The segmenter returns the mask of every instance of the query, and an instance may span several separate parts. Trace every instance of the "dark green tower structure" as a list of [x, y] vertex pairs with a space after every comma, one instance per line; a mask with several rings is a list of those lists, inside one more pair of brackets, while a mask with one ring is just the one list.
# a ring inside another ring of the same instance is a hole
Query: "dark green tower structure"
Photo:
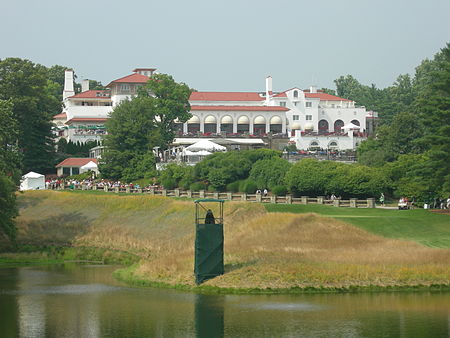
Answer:
[[[200, 284], [207, 280], [223, 274], [224, 272], [224, 252], [223, 245], [224, 241], [223, 228], [223, 208], [224, 200], [214, 199], [201, 199], [195, 201], [196, 208], [195, 217], [196, 228], [195, 247], [195, 258], [194, 269], [196, 284]], [[203, 205], [209, 205], [213, 204], [215, 207], [208, 208]]]

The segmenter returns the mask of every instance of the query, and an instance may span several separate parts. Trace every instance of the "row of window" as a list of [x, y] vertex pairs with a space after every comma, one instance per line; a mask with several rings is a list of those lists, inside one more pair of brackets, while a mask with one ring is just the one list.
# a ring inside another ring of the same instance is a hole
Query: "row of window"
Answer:
[[[312, 115], [306, 115], [305, 118], [306, 116], [306, 120], [312, 120]], [[293, 120], [299, 120], [299, 115], [293, 115]]]
[[[307, 108], [311, 108], [312, 106], [312, 102], [307, 102], [305, 103]], [[282, 101], [283, 102], [279, 102], [279, 105], [283, 107], [286, 107], [286, 102]], [[299, 102], [300, 101], [295, 101], [294, 104], [294, 106], [298, 106]]]

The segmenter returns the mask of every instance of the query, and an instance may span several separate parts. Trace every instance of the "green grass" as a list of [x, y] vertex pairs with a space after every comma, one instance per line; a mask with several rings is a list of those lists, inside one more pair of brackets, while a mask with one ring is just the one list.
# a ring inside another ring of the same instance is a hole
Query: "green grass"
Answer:
[[402, 239], [415, 241], [429, 247], [444, 248], [450, 248], [450, 215], [435, 214], [429, 211], [421, 209], [407, 210], [371, 209], [359, 208], [337, 208], [332, 206], [318, 205], [299, 205], [265, 204], [266, 211], [273, 212], [308, 213], [313, 212], [324, 216], [328, 216], [349, 223], [373, 233], [390, 238]]

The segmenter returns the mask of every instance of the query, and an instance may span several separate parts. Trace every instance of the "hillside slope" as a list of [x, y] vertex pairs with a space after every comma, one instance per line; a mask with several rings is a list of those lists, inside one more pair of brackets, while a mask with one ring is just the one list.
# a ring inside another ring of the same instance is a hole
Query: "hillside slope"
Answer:
[[[225, 274], [207, 282], [206, 285], [231, 288], [284, 288], [374, 286], [385, 286], [450, 285], [450, 250], [428, 248], [417, 243], [382, 237], [338, 220], [313, 214], [268, 213], [262, 205], [253, 203], [226, 202], [225, 207]], [[192, 201], [184, 201], [161, 197], [76, 194], [68, 192], [36, 191], [23, 194], [19, 197], [20, 215], [17, 220], [19, 244], [43, 244], [85, 246], [126, 251], [142, 257], [134, 273], [134, 278], [169, 284], [193, 285], [194, 209]]]

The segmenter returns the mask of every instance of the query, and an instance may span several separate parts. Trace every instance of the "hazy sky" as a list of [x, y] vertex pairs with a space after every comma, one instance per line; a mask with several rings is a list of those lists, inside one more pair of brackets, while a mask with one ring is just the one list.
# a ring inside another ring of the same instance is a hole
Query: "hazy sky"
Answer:
[[0, 58], [19, 57], [49, 66], [57, 64], [72, 67], [80, 79], [85, 78], [99, 80], [106, 84], [111, 80], [130, 74], [135, 67], [156, 67], [159, 72], [172, 74], [177, 81], [181, 81], [198, 90], [249, 91], [264, 90], [266, 75], [272, 75], [274, 91], [281, 91], [295, 86], [306, 87], [313, 83], [320, 87], [334, 88], [333, 80], [342, 75], [351, 74], [364, 84], [374, 83], [382, 88], [393, 83], [400, 73], [414, 73], [414, 68], [425, 58], [430, 58], [450, 41], [450, 0], [380, 0], [376, 1], [356, 0], [271, 0], [220, 0], [159, 1], [147, 0], [108, 1], [24, 0], [0, 0]]

